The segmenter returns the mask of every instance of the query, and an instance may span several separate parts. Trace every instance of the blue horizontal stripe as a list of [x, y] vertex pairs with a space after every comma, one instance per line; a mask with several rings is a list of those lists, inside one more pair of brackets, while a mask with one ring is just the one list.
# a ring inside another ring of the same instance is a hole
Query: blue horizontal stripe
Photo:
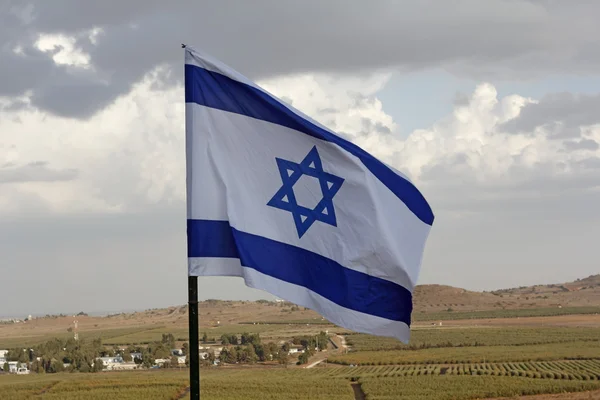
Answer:
[[188, 257], [208, 257], [231, 258], [240, 258], [229, 226], [228, 221], [200, 220], [188, 220], [187, 229]]
[[412, 295], [409, 290], [395, 283], [347, 268], [328, 258], [301, 248], [237, 230], [231, 227], [227, 221], [188, 220], [188, 257], [208, 257], [239, 258], [243, 266], [251, 268], [264, 274], [283, 281], [304, 287], [345, 308], [396, 321], [400, 321], [410, 325], [412, 309]]
[[335, 143], [361, 160], [363, 164], [409, 208], [419, 219], [428, 225], [432, 225], [434, 218], [432, 210], [424, 197], [412, 183], [397, 174], [376, 158], [356, 145], [320, 127], [296, 114], [275, 98], [252, 86], [232, 79], [221, 74], [192, 65], [185, 64], [185, 98], [187, 103], [192, 103], [239, 114], [273, 123], [302, 132], [313, 137]]

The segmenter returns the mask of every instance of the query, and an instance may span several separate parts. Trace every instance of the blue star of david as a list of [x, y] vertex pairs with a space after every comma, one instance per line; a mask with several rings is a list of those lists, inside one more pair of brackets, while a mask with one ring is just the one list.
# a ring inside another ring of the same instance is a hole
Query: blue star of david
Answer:
[[[316, 220], [337, 227], [337, 223], [333, 203], [333, 198], [342, 186], [344, 179], [324, 171], [322, 165], [316, 146], [314, 146], [306, 156], [299, 164], [292, 161], [276, 158], [277, 163], [282, 182], [282, 186], [266, 205], [290, 212], [293, 216], [299, 238], [301, 238]], [[323, 197], [316, 206], [312, 209], [302, 206], [297, 203], [293, 188], [295, 184], [304, 174], [318, 179]]]

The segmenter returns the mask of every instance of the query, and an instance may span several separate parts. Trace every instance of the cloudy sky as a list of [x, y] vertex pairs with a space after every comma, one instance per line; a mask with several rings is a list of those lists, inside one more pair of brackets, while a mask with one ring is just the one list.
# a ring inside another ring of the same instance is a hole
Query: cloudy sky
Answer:
[[[442, 283], [478, 290], [571, 280], [600, 272], [598, 245], [600, 234], [600, 24], [600, 2], [535, 0], [376, 1], [368, 2], [341, 0], [266, 1], [58, 0], [0, 0], [0, 294], [0, 316], [79, 311], [111, 311], [165, 306], [186, 303], [183, 53], [179, 43], [188, 43], [213, 55], [411, 177], [431, 204], [437, 217], [427, 244], [419, 283]], [[200, 278], [200, 298], [270, 298], [266, 293], [247, 289], [238, 281], [226, 278]]]

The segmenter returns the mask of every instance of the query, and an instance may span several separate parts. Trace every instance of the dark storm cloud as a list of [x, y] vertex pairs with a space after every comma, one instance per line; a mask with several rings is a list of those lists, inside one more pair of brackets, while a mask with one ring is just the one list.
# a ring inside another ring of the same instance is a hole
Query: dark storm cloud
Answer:
[[70, 181], [76, 178], [78, 174], [78, 171], [73, 169], [64, 169], [60, 170], [49, 168], [47, 162], [41, 161], [25, 164], [27, 165], [16, 166], [12, 163], [7, 163], [0, 167], [0, 184], [7, 183], [40, 182]]
[[580, 127], [592, 125], [600, 122], [600, 95], [579, 95], [567, 92], [544, 95], [537, 103], [528, 104], [522, 108], [519, 116], [503, 124], [500, 129], [511, 133], [531, 132], [537, 127], [544, 127], [549, 131], [550, 135], [558, 138], [565, 137], [580, 137]]
[[[489, 0], [485, 2], [470, 0], [451, 2], [429, 0], [409, 3], [396, 1], [356, 2], [349, 6], [347, 0], [286, 2], [267, 0], [249, 2], [233, 1], [180, 1], [138, 0], [99, 2], [75, 0], [15, 1], [0, 2], [0, 58], [0, 75], [12, 77], [0, 81], [0, 95], [10, 96], [33, 90], [33, 105], [61, 115], [85, 118], [102, 108], [115, 97], [128, 91], [132, 84], [157, 65], [165, 64], [177, 72], [166, 77], [169, 84], [181, 79], [182, 52], [177, 45], [183, 42], [202, 48], [254, 79], [286, 73], [309, 71], [355, 71], [389, 67], [409, 69], [446, 65], [463, 72], [473, 68], [482, 71], [511, 71], [507, 66], [527, 59], [527, 70], [537, 74], [557, 67], [578, 70], [573, 60], [579, 56], [582, 68], [597, 69], [597, 59], [583, 59], [579, 51], [592, 45], [600, 30], [593, 17], [600, 12], [600, 3], [585, 3], [578, 7], [567, 7], [551, 2]], [[41, 53], [32, 47], [40, 33], [61, 33], [77, 36], [77, 46], [90, 55], [95, 74], [73, 77], [73, 70], [54, 65], [49, 53]], [[102, 28], [97, 44], [93, 44], [86, 32], [93, 28]], [[17, 45], [23, 49], [24, 56], [12, 52]], [[549, 54], [554, 62], [546, 62]]]

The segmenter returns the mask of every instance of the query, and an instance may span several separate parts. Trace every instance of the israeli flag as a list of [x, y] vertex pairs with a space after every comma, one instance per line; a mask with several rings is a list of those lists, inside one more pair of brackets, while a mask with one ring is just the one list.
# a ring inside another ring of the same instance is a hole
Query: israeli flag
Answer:
[[317, 311], [333, 323], [354, 331], [397, 338], [405, 343], [409, 340], [412, 306], [412, 293], [418, 278], [423, 251], [434, 217], [430, 206], [416, 187], [403, 175], [380, 161], [373, 156], [267, 92], [245, 77], [212, 57], [186, 46], [185, 57], [188, 270], [189, 276], [241, 276], [247, 286], [264, 290], [281, 298]]

